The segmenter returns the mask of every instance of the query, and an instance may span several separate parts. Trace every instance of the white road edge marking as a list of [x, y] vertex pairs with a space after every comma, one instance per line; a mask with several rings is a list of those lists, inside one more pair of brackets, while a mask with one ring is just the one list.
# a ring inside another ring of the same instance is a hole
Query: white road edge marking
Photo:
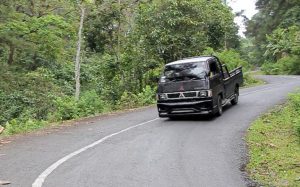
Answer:
[[[240, 94], [240, 96], [244, 96], [249, 95], [255, 93], [257, 93], [265, 91], [269, 91], [273, 89], [277, 89], [279, 87], [275, 87], [275, 86], [283, 84], [284, 83], [280, 83], [276, 84], [268, 84], [271, 86], [264, 87], [261, 89], [259, 89], [243, 93]], [[291, 85], [296, 83], [286, 83], [288, 84], [284, 84], [287, 85]]]
[[106, 136], [82, 148], [67, 155], [54, 163], [50, 166], [38, 176], [38, 177], [34, 182], [32, 185], [32, 187], [42, 187], [43, 184], [46, 178], [57, 168], [65, 162], [72, 158], [73, 157], [99, 144], [112, 137], [120, 134], [135, 128], [145, 125], [154, 121], [158, 120], [160, 118], [156, 118], [151, 120], [132, 126], [127, 128], [112, 134]]

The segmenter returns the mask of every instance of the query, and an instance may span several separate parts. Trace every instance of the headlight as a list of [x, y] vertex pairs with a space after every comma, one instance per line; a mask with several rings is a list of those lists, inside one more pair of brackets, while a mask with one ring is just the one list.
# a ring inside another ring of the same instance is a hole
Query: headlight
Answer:
[[157, 100], [163, 100], [167, 99], [167, 94], [157, 94]]
[[166, 77], [164, 76], [163, 75], [160, 79], [161, 84], [162, 83], [165, 83], [166, 81]]
[[198, 96], [201, 97], [212, 97], [212, 91], [210, 90], [201, 90], [203, 91], [199, 91]]

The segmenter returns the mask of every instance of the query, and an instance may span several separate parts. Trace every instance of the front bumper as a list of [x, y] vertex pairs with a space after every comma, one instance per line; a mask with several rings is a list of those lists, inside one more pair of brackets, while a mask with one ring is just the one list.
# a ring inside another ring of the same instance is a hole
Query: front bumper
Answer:
[[205, 99], [207, 100], [202, 100], [184, 101], [186, 100], [178, 101], [170, 101], [166, 102], [162, 101], [158, 101], [157, 105], [159, 116], [160, 117], [180, 116], [189, 115], [193, 115], [208, 114], [213, 113], [214, 108], [212, 99]]

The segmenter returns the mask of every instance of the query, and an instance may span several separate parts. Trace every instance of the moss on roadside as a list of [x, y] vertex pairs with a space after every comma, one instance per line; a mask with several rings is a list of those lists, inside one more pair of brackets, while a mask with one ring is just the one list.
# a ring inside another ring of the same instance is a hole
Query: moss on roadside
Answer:
[[249, 153], [250, 159], [247, 166], [247, 170], [251, 178], [264, 186], [300, 186], [300, 136], [299, 132], [300, 116], [300, 105], [298, 102], [300, 95], [299, 93], [297, 94], [291, 94], [287, 104], [283, 106], [279, 106], [274, 110], [261, 117], [249, 128], [247, 136], [247, 141], [249, 148]]

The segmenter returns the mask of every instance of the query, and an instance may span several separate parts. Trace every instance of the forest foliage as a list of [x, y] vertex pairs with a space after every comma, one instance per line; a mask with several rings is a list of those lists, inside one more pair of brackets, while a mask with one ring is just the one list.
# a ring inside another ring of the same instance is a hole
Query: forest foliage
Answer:
[[244, 54], [247, 56], [250, 62], [257, 65], [262, 65], [262, 70], [269, 74], [300, 74], [300, 5], [298, 0], [258, 0], [256, 3], [256, 7], [259, 11], [252, 19], [247, 21], [247, 30], [246, 35], [249, 40], [251, 40], [250, 45], [245, 42]]
[[237, 27], [234, 21], [234, 15], [229, 7], [219, 0], [168, 0], [164, 1], [152, 0], [106, 0], [84, 1], [80, 6], [85, 6], [86, 12], [84, 23], [81, 57], [81, 70], [80, 77], [81, 89], [80, 98], [77, 102], [74, 96], [75, 92], [74, 62], [76, 53], [77, 34], [80, 21], [80, 12], [78, 1], [68, 0], [2, 0], [0, 6], [0, 125], [9, 125], [11, 130], [8, 134], [18, 131], [26, 131], [42, 126], [47, 122], [72, 119], [109, 111], [152, 104], [154, 102], [156, 86], [156, 79], [160, 74], [164, 64], [185, 57], [200, 55], [210, 52], [220, 54], [221, 58], [232, 68], [243, 64], [247, 70], [250, 67], [246, 61], [242, 59], [238, 51], [240, 44]]

